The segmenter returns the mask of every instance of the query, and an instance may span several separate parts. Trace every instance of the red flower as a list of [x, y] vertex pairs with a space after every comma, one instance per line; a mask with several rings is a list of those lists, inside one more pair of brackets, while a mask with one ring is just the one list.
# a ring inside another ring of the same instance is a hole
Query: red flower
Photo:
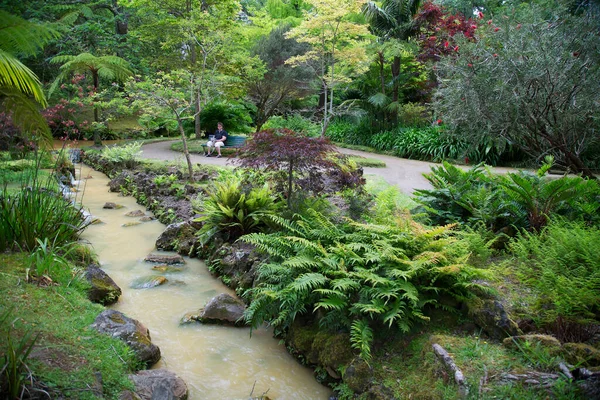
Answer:
[[449, 42], [447, 41], [445, 41], [444, 44], [444, 48], [447, 48], [449, 46]]
[[478, 15], [479, 19], [483, 19], [484, 18], [484, 14], [480, 11], [479, 10]]
[[495, 58], [498, 56], [497, 53], [494, 53], [493, 56]]
[[452, 49], [456, 52], [459, 50], [459, 46], [456, 46]]
[[431, 36], [430, 38], [429, 36], [429, 41], [433, 41], [437, 40], [437, 37], [435, 36]]
[[493, 21], [491, 20], [493, 19], [491, 19], [486, 22], [488, 23], [486, 24], [491, 25]]
[[469, 67], [473, 67], [473, 64], [469, 63], [468, 66]]
[[441, 119], [437, 119], [436, 123], [439, 125], [443, 124], [442, 123], [442, 120]]
[[494, 27], [494, 32], [497, 32], [501, 29], [497, 27], [495, 29]]

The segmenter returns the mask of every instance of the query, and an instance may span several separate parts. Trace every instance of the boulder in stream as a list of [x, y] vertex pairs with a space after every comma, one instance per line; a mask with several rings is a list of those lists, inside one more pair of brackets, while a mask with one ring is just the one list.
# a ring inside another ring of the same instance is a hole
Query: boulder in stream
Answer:
[[178, 264], [184, 264], [185, 262], [182, 256], [178, 255], [154, 254], [149, 254], [143, 261], [154, 263], [165, 264], [169, 265]]
[[168, 225], [161, 235], [157, 238], [155, 245], [158, 250], [175, 251], [181, 254], [187, 255], [192, 254], [198, 243], [198, 239], [196, 235], [197, 229], [189, 222], [181, 222]]
[[187, 313], [182, 319], [182, 323], [188, 323], [192, 321], [197, 321], [203, 323], [230, 324], [231, 325], [241, 326], [245, 325], [245, 321], [243, 319], [243, 314], [246, 308], [244, 303], [231, 295], [222, 293], [211, 299], [204, 308], [199, 310], [198, 313]]
[[98, 315], [91, 327], [101, 333], [107, 334], [123, 341], [130, 347], [140, 361], [149, 367], [159, 361], [161, 357], [160, 348], [151, 342], [149, 330], [137, 320], [129, 318], [119, 311], [108, 309]]
[[130, 380], [134, 383], [135, 389], [135, 393], [141, 400], [184, 400], [188, 398], [188, 388], [186, 384], [182, 379], [172, 372], [164, 369], [157, 369], [155, 370], [146, 370], [140, 371], [135, 374], [129, 376]]
[[105, 209], [119, 209], [123, 208], [123, 206], [115, 203], [113, 202], [106, 202], [104, 206], [102, 207]]
[[119, 286], [96, 264], [90, 264], [85, 271], [85, 277], [91, 286], [87, 293], [89, 300], [95, 303], [99, 303], [105, 305], [109, 305], [117, 302], [122, 292]]
[[126, 213], [125, 216], [130, 217], [142, 217], [146, 215], [143, 211], [138, 209], [138, 210], [131, 211]]
[[138, 220], [141, 222], [147, 222], [155, 220], [155, 218], [151, 216], [145, 215], [143, 216]]
[[168, 282], [167, 278], [163, 276], [146, 276], [148, 277], [143, 277], [135, 279], [130, 285], [130, 288], [137, 289], [147, 289], [156, 287], [164, 284]]

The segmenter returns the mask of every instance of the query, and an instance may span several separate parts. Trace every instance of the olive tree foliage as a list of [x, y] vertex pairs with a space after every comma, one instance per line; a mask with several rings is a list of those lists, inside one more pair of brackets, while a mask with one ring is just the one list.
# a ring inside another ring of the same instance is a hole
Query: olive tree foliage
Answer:
[[532, 9], [521, 23], [516, 15], [501, 17], [477, 28], [475, 40], [459, 40], [459, 56], [445, 58], [436, 66], [441, 84], [434, 104], [439, 116], [456, 134], [467, 138], [474, 144], [486, 143], [500, 147], [509, 144], [515, 145], [539, 161], [547, 155], [554, 156], [558, 164], [585, 176], [592, 176], [590, 169], [599, 159], [600, 133], [600, 116], [597, 111], [600, 104], [600, 37], [592, 16], [542, 18], [540, 10]]
[[183, 144], [183, 150], [188, 168], [189, 181], [193, 181], [193, 166], [190, 157], [183, 125], [184, 120], [196, 118], [193, 110], [194, 100], [194, 75], [187, 70], [177, 70], [169, 73], [158, 73], [155, 78], [139, 79], [132, 79], [128, 81], [126, 87], [134, 108], [141, 116], [154, 117], [159, 116], [163, 118], [169, 116], [177, 125]]

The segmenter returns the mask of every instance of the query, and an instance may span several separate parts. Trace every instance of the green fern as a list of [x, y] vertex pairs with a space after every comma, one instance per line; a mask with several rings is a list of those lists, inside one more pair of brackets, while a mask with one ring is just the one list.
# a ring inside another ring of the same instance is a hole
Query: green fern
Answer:
[[[282, 230], [271, 234], [255, 233], [243, 236], [241, 240], [252, 243], [271, 256], [270, 260], [258, 268], [258, 285], [249, 291], [250, 307], [245, 316], [254, 328], [266, 321], [280, 329], [287, 329], [299, 315], [312, 312], [322, 329], [344, 329], [355, 334], [355, 342], [363, 357], [369, 358], [368, 347], [373, 339], [371, 325], [384, 325], [406, 331], [417, 321], [426, 319], [423, 315], [423, 307], [434, 304], [441, 293], [460, 298], [467, 298], [474, 287], [468, 283], [478, 276], [478, 270], [464, 265], [468, 255], [459, 247], [451, 225], [428, 230], [415, 223], [402, 221], [388, 225], [361, 224], [350, 221], [335, 225], [319, 213], [312, 211], [302, 215], [296, 215], [294, 222], [272, 217]], [[356, 321], [362, 321], [359, 329]]]
[[373, 332], [369, 325], [364, 319], [353, 321], [350, 332], [350, 336], [351, 344], [353, 348], [359, 350], [361, 358], [367, 362], [371, 361], [371, 345], [373, 341]]

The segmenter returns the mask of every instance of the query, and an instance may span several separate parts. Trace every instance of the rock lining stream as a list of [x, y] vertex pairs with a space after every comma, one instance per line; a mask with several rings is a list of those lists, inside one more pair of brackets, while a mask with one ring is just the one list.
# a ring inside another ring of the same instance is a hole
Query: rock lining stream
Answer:
[[[140, 218], [125, 216], [129, 212], [139, 209], [151, 215], [131, 197], [124, 197], [108, 191], [108, 178], [103, 174], [83, 165], [80, 172], [81, 177], [91, 177], [82, 181], [78, 199], [101, 223], [89, 226], [82, 237], [90, 242], [98, 256], [102, 269], [124, 290], [120, 300], [111, 307], [143, 323], [149, 329], [153, 343], [160, 347], [162, 358], [153, 368], [164, 368], [174, 372], [188, 384], [191, 399], [248, 399], [254, 386], [253, 397], [266, 393], [270, 399], [327, 399], [332, 391], [316, 382], [311, 370], [300, 365], [272, 335], [269, 329], [256, 329], [250, 337], [248, 328], [196, 324], [180, 325], [181, 319], [186, 313], [200, 309], [213, 297], [221, 293], [234, 293], [211, 275], [204, 264], [196, 259], [187, 259], [183, 269], [170, 272], [155, 271], [152, 264], [143, 260], [149, 253], [162, 253], [155, 250], [154, 243], [166, 226], [155, 220], [125, 227], [129, 222], [138, 222]], [[150, 289], [134, 289], [129, 287], [138, 278], [163, 275], [169, 282]], [[123, 205], [122, 209], [102, 209], [106, 201]]]

